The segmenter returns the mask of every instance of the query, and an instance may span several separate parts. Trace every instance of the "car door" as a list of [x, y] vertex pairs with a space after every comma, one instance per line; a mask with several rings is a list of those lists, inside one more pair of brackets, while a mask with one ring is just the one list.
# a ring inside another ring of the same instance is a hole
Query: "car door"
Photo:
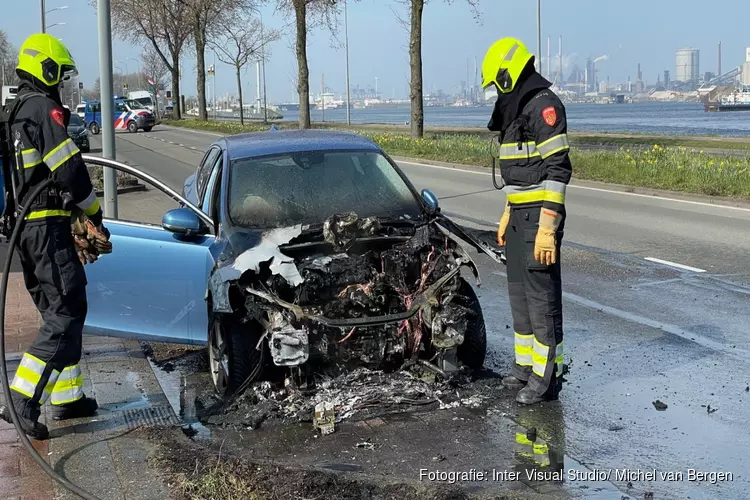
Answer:
[[[214, 265], [210, 249], [215, 240], [215, 234], [189, 237], [172, 232], [153, 222], [116, 220], [105, 218], [104, 225], [110, 231], [113, 250], [111, 254], [102, 255], [96, 262], [86, 265], [88, 310], [84, 333], [189, 344], [202, 344], [206, 342], [208, 325], [206, 295], [209, 274]], [[157, 186], [148, 186], [152, 190], [166, 191]], [[182, 196], [176, 195], [183, 206], [186, 201]]]

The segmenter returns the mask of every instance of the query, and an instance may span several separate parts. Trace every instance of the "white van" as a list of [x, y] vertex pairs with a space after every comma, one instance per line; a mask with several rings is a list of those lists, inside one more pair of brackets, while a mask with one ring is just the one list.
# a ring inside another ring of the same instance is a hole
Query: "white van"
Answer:
[[85, 111], [86, 105], [87, 104], [83, 103], [76, 106], [75, 113], [83, 120], [85, 120]]

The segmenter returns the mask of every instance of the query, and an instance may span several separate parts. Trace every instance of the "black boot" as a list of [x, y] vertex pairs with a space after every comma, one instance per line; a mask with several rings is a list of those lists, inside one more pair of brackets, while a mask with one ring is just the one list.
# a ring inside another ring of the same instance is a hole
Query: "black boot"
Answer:
[[558, 395], [559, 391], [555, 390], [547, 391], [544, 395], [540, 395], [528, 386], [519, 391], [516, 397], [516, 402], [527, 405], [533, 405], [545, 401], [550, 401], [558, 399]]
[[82, 398], [72, 403], [61, 405], [52, 405], [51, 415], [54, 420], [64, 420], [69, 419], [90, 417], [93, 416], [98, 408], [98, 404], [94, 398], [89, 398], [84, 395]]
[[524, 387], [527, 383], [527, 381], [524, 381], [512, 375], [508, 375], [502, 379], [502, 384], [506, 387], [512, 389], [516, 389]]
[[[50, 437], [47, 427], [43, 424], [38, 422], [41, 412], [40, 405], [33, 403], [29, 400], [24, 398], [17, 398], [13, 397], [13, 402], [19, 421], [20, 426], [24, 433], [31, 438], [37, 440], [46, 440]], [[0, 418], [8, 423], [12, 424], [13, 422], [10, 410], [6, 405], [0, 405]]]

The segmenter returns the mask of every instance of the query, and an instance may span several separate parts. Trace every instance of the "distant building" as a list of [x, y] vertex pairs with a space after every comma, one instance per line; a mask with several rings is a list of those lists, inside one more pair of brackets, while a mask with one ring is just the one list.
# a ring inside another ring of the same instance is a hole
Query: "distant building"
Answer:
[[742, 80], [742, 84], [745, 86], [750, 86], [750, 62], [745, 62], [742, 66], [742, 72], [741, 76]]
[[747, 47], [746, 50], [746, 62], [750, 62], [750, 47]]
[[682, 48], [677, 50], [676, 55], [676, 65], [675, 78], [677, 82], [689, 83], [693, 85], [697, 85], [700, 79], [699, 58], [699, 50], [692, 48]]
[[670, 87], [670, 74], [669, 70], [665, 70], [664, 73], [664, 86], [667, 91]]

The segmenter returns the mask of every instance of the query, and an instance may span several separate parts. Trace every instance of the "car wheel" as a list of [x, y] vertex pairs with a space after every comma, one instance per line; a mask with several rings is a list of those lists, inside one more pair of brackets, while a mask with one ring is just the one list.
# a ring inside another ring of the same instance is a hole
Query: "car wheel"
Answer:
[[261, 375], [265, 357], [265, 349], [257, 350], [256, 346], [261, 337], [262, 331], [260, 325], [254, 322], [241, 325], [229, 315], [217, 315], [211, 318], [209, 334], [209, 366], [216, 391], [220, 397], [227, 398], [234, 395]]
[[132, 133], [136, 133], [138, 129], [137, 123], [134, 121], [130, 121], [129, 123], [128, 121], [127, 128], [128, 132]]
[[458, 292], [463, 297], [454, 299], [458, 303], [471, 310], [472, 314], [468, 317], [468, 321], [463, 343], [457, 347], [457, 356], [459, 361], [470, 368], [474, 369], [478, 369], [482, 367], [485, 360], [487, 347], [486, 332], [486, 327], [480, 303], [472, 286], [464, 279], [460, 277], [460, 284]]
[[151, 131], [153, 127], [149, 126], [150, 127], [145, 127], [143, 128], [144, 132], [149, 132]]
[[100, 129], [98, 124], [96, 122], [92, 122], [89, 127], [90, 132], [94, 135], [98, 135], [100, 133]]

